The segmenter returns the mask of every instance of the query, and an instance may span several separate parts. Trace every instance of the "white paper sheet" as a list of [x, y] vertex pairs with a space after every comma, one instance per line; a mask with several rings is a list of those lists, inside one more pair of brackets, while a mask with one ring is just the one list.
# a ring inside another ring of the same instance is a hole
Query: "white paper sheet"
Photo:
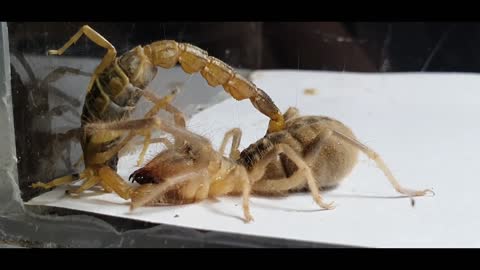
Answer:
[[[257, 85], [266, 91], [283, 111], [290, 106], [297, 106], [302, 114], [325, 115], [336, 118], [351, 127], [361, 141], [380, 153], [402, 185], [416, 189], [432, 188], [437, 196], [416, 198], [416, 205], [412, 208], [408, 199], [400, 197], [373, 163], [362, 155], [359, 164], [337, 189], [323, 194], [326, 200], [336, 202], [336, 209], [322, 212], [307, 193], [277, 199], [253, 197], [251, 203], [254, 222], [246, 225], [242, 220], [241, 198], [221, 197], [218, 202], [207, 201], [191, 205], [141, 208], [130, 214], [127, 202], [111, 194], [105, 194], [72, 198], [64, 195], [64, 189], [60, 188], [44, 194], [26, 203], [30, 205], [46, 205], [86, 211], [125, 218], [210, 230], [328, 243], [374, 247], [480, 247], [480, 215], [478, 209], [480, 203], [478, 173], [480, 146], [480, 76], [471, 74], [369, 74], [281, 71], [254, 72], [252, 78]], [[249, 101], [237, 101], [230, 99], [196, 115], [189, 121], [189, 129], [209, 138], [217, 149], [225, 131], [238, 126], [243, 132], [241, 150], [265, 134], [268, 119], [253, 108]], [[136, 156], [125, 156], [120, 161], [119, 174], [126, 179], [135, 168]], [[306, 88], [316, 88], [317, 95], [304, 95]], [[154, 155], [154, 147], [148, 156]]]

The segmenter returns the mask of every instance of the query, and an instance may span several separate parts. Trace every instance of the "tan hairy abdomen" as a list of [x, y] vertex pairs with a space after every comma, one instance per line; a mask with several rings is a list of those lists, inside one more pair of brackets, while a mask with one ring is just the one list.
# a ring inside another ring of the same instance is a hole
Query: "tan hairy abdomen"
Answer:
[[[347, 176], [352, 170], [358, 159], [358, 150], [350, 144], [340, 140], [334, 136], [330, 136], [323, 140], [321, 150], [315, 157], [307, 161], [320, 188], [329, 187], [337, 184]], [[303, 156], [307, 157], [309, 153], [315, 150], [313, 147], [316, 142], [316, 139], [329, 130], [334, 130], [354, 139], [356, 138], [351, 129], [338, 121], [327, 117], [315, 116], [306, 116], [293, 119], [287, 123], [287, 129], [290, 134], [303, 144], [304, 148]]]
[[[287, 144], [305, 160], [311, 170], [319, 188], [323, 189], [337, 185], [342, 180], [351, 172], [357, 161], [358, 157], [358, 150], [344, 141], [341, 141], [334, 136], [325, 136], [329, 130], [334, 130], [355, 139], [353, 132], [347, 127], [339, 121], [327, 117], [317, 116], [303, 116], [289, 119], [286, 123], [286, 129], [266, 137], [255, 144], [266, 144], [265, 139], [269, 140], [273, 144]], [[280, 153], [280, 158], [269, 164], [262, 179], [269, 179], [273, 180], [288, 177], [295, 173], [298, 168], [293, 162], [284, 155]], [[255, 162], [266, 153], [255, 153], [256, 145], [251, 145], [248, 157]], [[307, 187], [306, 183], [291, 190], [292, 191], [303, 190]], [[321, 139], [321, 150], [314, 154], [318, 148], [314, 146]], [[273, 151], [270, 147], [268, 151]]]

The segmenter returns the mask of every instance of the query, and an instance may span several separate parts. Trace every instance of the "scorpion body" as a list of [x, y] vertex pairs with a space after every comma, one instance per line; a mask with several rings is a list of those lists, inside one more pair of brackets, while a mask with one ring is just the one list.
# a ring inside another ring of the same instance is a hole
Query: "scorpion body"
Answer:
[[[186, 43], [180, 43], [173, 40], [162, 40], [143, 46], [138, 46], [118, 57], [116, 50], [106, 39], [87, 25], [84, 25], [61, 49], [48, 51], [49, 55], [61, 55], [83, 35], [87, 37], [96, 44], [106, 49], [107, 52], [93, 74], [87, 89], [87, 93], [81, 118], [81, 129], [90, 123], [103, 122], [115, 122], [129, 119], [132, 112], [139, 100], [143, 96], [156, 105], [146, 116], [152, 116], [161, 109], [168, 109], [169, 99], [174, 96], [168, 96], [162, 99], [154, 98], [155, 94], [146, 89], [157, 73], [157, 67], [169, 69], [179, 63], [184, 71], [189, 74], [199, 72], [206, 80], [210, 86], [215, 87], [220, 85], [237, 100], [249, 99], [255, 108], [268, 117], [270, 121], [267, 133], [282, 130], [285, 126], [283, 115], [267, 94], [252, 83], [237, 73], [229, 66], [217, 58], [209, 56], [207, 52], [193, 45]], [[85, 169], [82, 173], [59, 178], [47, 183], [37, 182], [31, 187], [47, 189], [81, 179], [86, 179], [83, 185], [76, 190], [70, 190], [69, 193], [79, 193], [100, 183], [107, 192], [114, 191], [103, 179], [112, 175], [117, 170], [118, 153], [131, 139], [135, 135], [131, 134], [122, 140], [122, 132], [112, 132], [88, 133], [83, 130], [81, 142]], [[143, 160], [146, 150], [150, 142], [150, 135], [146, 135], [144, 147], [139, 160]], [[104, 174], [100, 172], [110, 171]]]

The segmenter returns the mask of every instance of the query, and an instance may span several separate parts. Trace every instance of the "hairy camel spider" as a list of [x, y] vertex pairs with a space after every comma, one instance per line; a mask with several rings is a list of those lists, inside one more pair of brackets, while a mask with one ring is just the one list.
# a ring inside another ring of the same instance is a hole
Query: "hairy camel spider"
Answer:
[[[318, 191], [325, 188], [334, 187], [351, 172], [357, 161], [359, 151], [363, 152], [378, 165], [398, 193], [410, 196], [423, 196], [432, 190], [414, 190], [402, 187], [377, 153], [356, 140], [351, 130], [339, 121], [324, 116], [300, 116], [298, 110], [292, 107], [288, 109], [284, 115], [286, 126], [284, 130], [267, 134], [240, 153], [238, 149], [241, 138], [241, 129], [233, 129], [226, 133], [219, 150], [214, 150], [209, 140], [186, 129], [184, 120], [178, 121], [173, 125], [153, 116], [138, 120], [131, 120], [109, 123], [92, 123], [87, 126], [87, 131], [97, 134], [129, 131], [149, 138], [153, 130], [158, 129], [173, 135], [176, 142], [172, 143], [165, 138], [151, 139], [150, 142], [161, 142], [168, 148], [157, 155], [143, 167], [131, 174], [130, 179], [140, 184], [138, 188], [128, 184], [117, 175], [113, 174], [105, 179], [115, 192], [125, 199], [131, 199], [131, 209], [146, 205], [169, 204], [185, 204], [225, 195], [242, 194], [245, 221], [249, 223], [253, 218], [249, 209], [249, 198], [251, 194], [279, 195], [294, 191], [309, 189], [315, 202], [322, 208], [333, 209], [333, 203], [325, 203]], [[226, 145], [231, 138], [232, 146], [228, 157], [224, 156]], [[176, 113], [177, 119], [182, 116]]]

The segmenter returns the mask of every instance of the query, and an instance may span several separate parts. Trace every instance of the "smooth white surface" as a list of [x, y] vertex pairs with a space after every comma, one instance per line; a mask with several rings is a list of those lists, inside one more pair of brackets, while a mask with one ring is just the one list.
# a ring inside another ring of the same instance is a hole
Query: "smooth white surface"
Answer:
[[[415, 207], [411, 208], [409, 199], [399, 196], [374, 164], [362, 155], [359, 164], [339, 188], [324, 194], [326, 201], [336, 201], [337, 208], [331, 211], [320, 211], [307, 192], [279, 199], [252, 197], [251, 204], [254, 222], [248, 225], [242, 222], [241, 198], [219, 198], [218, 202], [207, 201], [191, 205], [182, 206], [142, 208], [132, 213], [128, 213], [128, 202], [109, 194], [71, 198], [64, 195], [64, 189], [59, 188], [34, 199], [27, 204], [56, 206], [152, 222], [228, 232], [320, 242], [376, 247], [480, 247], [480, 215], [478, 209], [480, 204], [477, 155], [480, 151], [480, 76], [467, 74], [391, 74], [387, 75], [288, 71], [266, 71], [253, 73], [252, 78], [256, 84], [267, 91], [283, 111], [292, 105], [298, 107], [302, 114], [325, 115], [336, 118], [351, 127], [361, 141], [380, 153], [402, 185], [416, 189], [432, 188], [437, 196], [417, 198]], [[230, 99], [198, 114], [189, 121], [189, 129], [210, 138], [217, 149], [225, 131], [239, 126], [244, 132], [241, 149], [263, 136], [268, 120], [253, 108], [249, 101], [237, 101]], [[119, 163], [119, 174], [126, 179], [135, 168], [136, 156], [125, 156]], [[305, 88], [315, 88], [319, 92], [313, 96], [303, 94]]]

